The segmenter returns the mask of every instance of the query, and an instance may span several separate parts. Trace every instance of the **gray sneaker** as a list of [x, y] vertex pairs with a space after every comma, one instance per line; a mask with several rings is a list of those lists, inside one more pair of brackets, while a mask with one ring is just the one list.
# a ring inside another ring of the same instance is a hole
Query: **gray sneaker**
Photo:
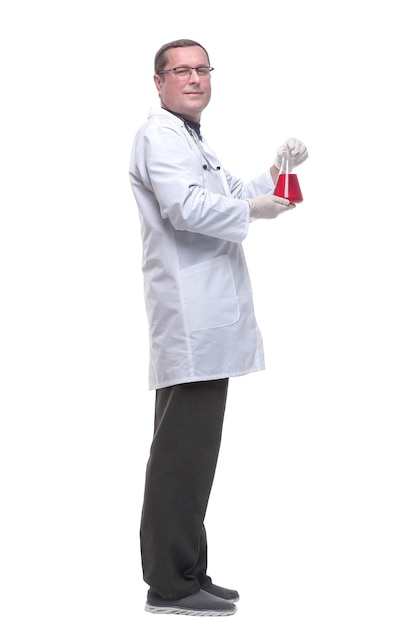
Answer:
[[212, 583], [207, 586], [202, 587], [204, 591], [208, 592], [208, 593], [220, 598], [226, 600], [230, 602], [236, 602], [240, 600], [240, 597], [238, 591], [222, 587]]
[[145, 610], [152, 613], [165, 614], [180, 614], [192, 616], [226, 616], [233, 615], [238, 608], [232, 603], [201, 590], [196, 593], [177, 600], [166, 600], [150, 589], [148, 592]]

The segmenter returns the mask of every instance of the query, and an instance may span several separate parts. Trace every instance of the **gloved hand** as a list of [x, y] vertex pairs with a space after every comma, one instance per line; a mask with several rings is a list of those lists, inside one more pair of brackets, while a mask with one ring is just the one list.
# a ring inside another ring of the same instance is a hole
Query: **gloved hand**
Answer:
[[282, 213], [296, 206], [287, 199], [270, 194], [266, 194], [261, 196], [255, 197], [247, 200], [250, 208], [250, 217], [256, 219], [273, 219]]
[[277, 169], [280, 169], [283, 152], [285, 150], [289, 150], [291, 154], [293, 162], [294, 167], [299, 165], [305, 161], [308, 157], [308, 151], [305, 145], [299, 140], [295, 138], [289, 138], [283, 145], [278, 148], [277, 152], [277, 156], [275, 160], [274, 164]]

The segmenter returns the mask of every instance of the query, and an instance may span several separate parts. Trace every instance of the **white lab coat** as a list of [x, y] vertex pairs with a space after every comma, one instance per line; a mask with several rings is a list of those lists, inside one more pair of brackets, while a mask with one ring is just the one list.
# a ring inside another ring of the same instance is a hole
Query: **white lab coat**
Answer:
[[199, 148], [178, 117], [162, 109], [151, 110], [148, 118], [135, 137], [130, 166], [130, 179], [140, 216], [143, 247], [143, 268], [145, 300], [149, 326], [150, 365], [149, 370], [149, 390], [186, 382], [226, 378], [264, 369], [264, 359], [262, 339], [255, 319], [251, 286], [241, 243], [247, 235], [249, 226], [249, 209], [245, 198], [272, 192], [274, 184], [268, 171], [247, 184], [225, 171], [216, 156], [203, 140], [202, 144], [209, 161], [218, 171], [203, 168], [208, 165]]

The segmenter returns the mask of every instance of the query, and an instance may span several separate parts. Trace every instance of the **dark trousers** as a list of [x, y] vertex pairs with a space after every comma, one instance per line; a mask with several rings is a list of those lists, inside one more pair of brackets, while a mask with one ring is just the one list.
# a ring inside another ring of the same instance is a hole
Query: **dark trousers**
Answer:
[[189, 595], [210, 584], [211, 580], [207, 573], [207, 544], [204, 520], [215, 472], [220, 446], [228, 384], [228, 378], [214, 381], [187, 383], [156, 390], [154, 435], [146, 472], [145, 490], [141, 524], [141, 548], [144, 579], [152, 589], [166, 599], [175, 599]]

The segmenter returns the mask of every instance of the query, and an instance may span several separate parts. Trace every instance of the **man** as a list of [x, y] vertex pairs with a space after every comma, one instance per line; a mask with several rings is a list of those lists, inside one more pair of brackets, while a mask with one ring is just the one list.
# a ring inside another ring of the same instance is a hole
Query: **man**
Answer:
[[179, 40], [164, 45], [156, 54], [154, 79], [162, 107], [152, 113], [136, 134], [130, 166], [130, 180], [139, 210], [143, 244], [143, 268], [145, 297], [149, 326], [150, 357], [149, 388], [156, 390], [154, 435], [147, 467], [141, 529], [141, 548], [144, 579], [150, 586], [145, 609], [155, 613], [180, 613], [188, 615], [231, 615], [236, 611], [237, 592], [214, 584], [207, 573], [207, 549], [206, 532], [203, 524], [218, 457], [229, 377], [264, 369], [263, 344], [254, 314], [251, 288], [241, 242], [246, 238], [251, 221], [274, 217], [296, 206], [272, 194], [279, 167], [279, 154], [288, 147], [297, 166], [308, 157], [306, 148], [299, 140], [291, 139], [279, 148], [276, 161], [270, 170], [246, 184], [225, 170], [200, 133], [200, 117], [211, 97], [211, 68], [208, 54], [203, 46], [193, 40]]

